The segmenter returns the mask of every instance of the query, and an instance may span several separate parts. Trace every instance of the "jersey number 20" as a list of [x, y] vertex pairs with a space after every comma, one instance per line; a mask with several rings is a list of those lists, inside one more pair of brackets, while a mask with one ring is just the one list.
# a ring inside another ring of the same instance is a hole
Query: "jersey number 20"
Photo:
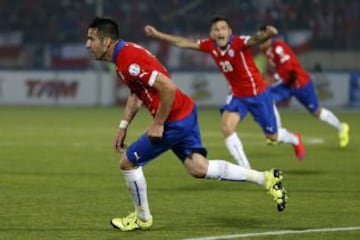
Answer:
[[233, 70], [233, 68], [230, 62], [228, 61], [220, 61], [220, 63], [219, 63], [221, 67], [223, 72], [232, 72]]

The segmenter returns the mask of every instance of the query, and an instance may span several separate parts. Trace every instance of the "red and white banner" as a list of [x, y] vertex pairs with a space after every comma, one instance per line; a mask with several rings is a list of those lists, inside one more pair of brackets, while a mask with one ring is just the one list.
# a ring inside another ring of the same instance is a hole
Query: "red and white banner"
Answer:
[[21, 66], [24, 62], [24, 54], [22, 44], [22, 33], [17, 31], [13, 32], [5, 33], [0, 33], [0, 65], [3, 67], [16, 67]]
[[286, 41], [296, 53], [301, 53], [307, 51], [311, 46], [311, 44], [313, 36], [312, 32], [308, 30], [296, 30], [292, 31], [288, 31], [287, 34]]
[[75, 43], [73, 44], [66, 44], [58, 46], [52, 46], [50, 50], [50, 61], [51, 59], [50, 67], [59, 69], [85, 69], [89, 67], [91, 62], [91, 59], [87, 50], [84, 44]]

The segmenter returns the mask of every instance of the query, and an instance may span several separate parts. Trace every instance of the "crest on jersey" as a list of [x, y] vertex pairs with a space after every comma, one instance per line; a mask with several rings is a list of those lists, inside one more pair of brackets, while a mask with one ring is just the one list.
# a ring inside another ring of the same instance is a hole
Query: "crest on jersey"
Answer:
[[235, 53], [233, 49], [229, 49], [228, 54], [230, 57], [234, 57]]
[[275, 52], [280, 55], [281, 54], [284, 52], [283, 48], [281, 46], [277, 46], [275, 49]]
[[140, 66], [138, 64], [134, 63], [130, 65], [128, 69], [128, 70], [130, 74], [130, 75], [134, 76], [138, 76], [140, 73]]

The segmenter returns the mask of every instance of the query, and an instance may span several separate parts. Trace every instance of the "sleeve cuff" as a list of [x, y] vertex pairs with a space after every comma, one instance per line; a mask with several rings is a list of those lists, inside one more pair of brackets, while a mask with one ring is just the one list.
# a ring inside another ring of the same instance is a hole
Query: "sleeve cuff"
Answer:
[[159, 71], [153, 71], [151, 74], [150, 78], [149, 79], [149, 83], [148, 81], [149, 86], [153, 86], [159, 73], [157, 72]]

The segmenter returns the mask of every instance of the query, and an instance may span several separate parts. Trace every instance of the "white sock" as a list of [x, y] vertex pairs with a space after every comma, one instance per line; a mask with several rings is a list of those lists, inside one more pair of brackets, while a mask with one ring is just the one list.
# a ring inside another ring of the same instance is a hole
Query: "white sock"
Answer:
[[228, 150], [239, 165], [245, 168], [251, 168], [250, 164], [246, 156], [244, 151], [243, 146], [237, 134], [235, 132], [229, 136], [225, 139], [225, 144]]
[[209, 164], [206, 175], [205, 177], [209, 179], [227, 180], [232, 181], [249, 181], [254, 182], [260, 185], [264, 185], [265, 179], [264, 173], [254, 170], [245, 168], [229, 162], [222, 160], [209, 160]]
[[332, 112], [325, 108], [322, 108], [319, 117], [319, 119], [327, 123], [338, 130], [339, 131], [341, 131], [342, 130], [342, 126], [340, 121], [339, 120]]
[[280, 115], [276, 105], [274, 103], [273, 106], [275, 116], [278, 129], [282, 128], [282, 124]]
[[136, 168], [138, 169], [128, 170], [122, 170], [122, 173], [124, 177], [127, 186], [133, 201], [137, 215], [141, 220], [145, 220], [146, 221], [150, 219], [151, 217], [147, 196], [147, 186], [145, 178], [141, 167]]
[[282, 142], [280, 143], [285, 143], [295, 145], [299, 144], [299, 141], [297, 137], [292, 133], [288, 131], [284, 128], [279, 128], [278, 131], [278, 137], [277, 141]]

